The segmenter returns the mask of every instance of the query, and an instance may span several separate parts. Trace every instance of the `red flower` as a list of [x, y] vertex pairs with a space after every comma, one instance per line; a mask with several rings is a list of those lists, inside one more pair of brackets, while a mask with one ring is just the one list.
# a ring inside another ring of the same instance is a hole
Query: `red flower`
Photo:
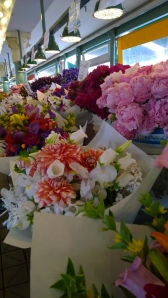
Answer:
[[146, 293], [146, 298], [164, 298], [168, 297], [168, 287], [164, 287], [159, 285], [153, 284], [147, 284], [144, 286], [144, 290], [148, 293]]

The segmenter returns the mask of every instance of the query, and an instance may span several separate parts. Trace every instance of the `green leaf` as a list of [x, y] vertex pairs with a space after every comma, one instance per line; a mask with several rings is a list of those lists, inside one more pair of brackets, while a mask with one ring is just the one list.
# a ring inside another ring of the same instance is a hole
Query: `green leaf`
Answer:
[[114, 231], [118, 231], [116, 229], [116, 225], [115, 220], [113, 216], [105, 215], [104, 219], [105, 217], [105, 224], [107, 225], [108, 229]]
[[135, 258], [136, 257], [131, 255], [127, 255], [120, 258], [122, 259], [122, 260], [129, 263], [133, 263], [133, 262]]
[[130, 243], [132, 239], [132, 235], [128, 228], [122, 219], [121, 220], [120, 229], [120, 233], [121, 237], [125, 240], [124, 241], [128, 243], [129, 241]]
[[101, 298], [110, 298], [110, 296], [107, 291], [103, 283], [101, 290]]
[[101, 214], [99, 214], [98, 210], [92, 205], [90, 203], [86, 203], [85, 211], [85, 215], [90, 218], [94, 219], [98, 219], [102, 218]]
[[86, 287], [85, 275], [83, 270], [82, 266], [80, 266], [79, 273], [81, 275], [83, 275], [83, 278], [81, 282], [82, 282], [82, 285]]
[[119, 242], [115, 244], [111, 247], [108, 248], [113, 249], [125, 249], [123, 250], [127, 249], [127, 245], [126, 244], [122, 242]]
[[103, 228], [100, 230], [104, 231], [102, 232], [109, 231], [109, 228]]
[[168, 143], [168, 141], [164, 140], [161, 140], [160, 143], [163, 147], [167, 147], [166, 146]]
[[146, 207], [150, 207], [150, 206], [152, 202], [152, 198], [150, 194], [151, 193], [147, 193], [145, 194], [141, 194], [140, 197], [139, 201], [142, 205]]
[[97, 289], [93, 283], [93, 290], [95, 297], [96, 298], [99, 296], [99, 293]]
[[105, 209], [104, 200], [102, 199], [101, 198], [97, 209], [98, 213], [102, 215], [103, 217], [104, 215]]
[[143, 254], [145, 260], [149, 252], [148, 239], [146, 235], [145, 237], [143, 249]]
[[66, 289], [65, 285], [63, 280], [62, 279], [60, 280], [51, 286], [49, 287], [51, 288], [55, 288], [56, 289], [64, 292]]
[[162, 215], [161, 217], [157, 219], [157, 227], [156, 228], [158, 232], [164, 233], [165, 231], [165, 227], [164, 226], [166, 222], [166, 220]]
[[144, 209], [143, 210], [146, 214], [151, 215], [153, 217], [154, 217], [158, 216], [160, 212], [159, 207], [160, 209], [160, 203], [158, 202], [152, 202], [150, 206], [151, 207], [147, 207]]
[[76, 275], [75, 271], [74, 266], [70, 258], [68, 260], [67, 270], [66, 273], [71, 276], [75, 276]]

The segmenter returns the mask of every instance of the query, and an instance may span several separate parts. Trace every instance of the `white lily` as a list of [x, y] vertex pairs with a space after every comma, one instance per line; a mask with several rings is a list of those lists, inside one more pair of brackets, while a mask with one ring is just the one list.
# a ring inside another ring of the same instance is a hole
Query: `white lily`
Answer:
[[114, 161], [117, 155], [117, 154], [113, 149], [109, 148], [110, 149], [106, 149], [100, 157], [99, 160], [101, 164], [105, 165], [109, 164]]
[[79, 200], [79, 201], [74, 204], [70, 204], [65, 210], [65, 215], [68, 216], [75, 216], [81, 207], [81, 205], [82, 207], [85, 203]]
[[87, 134], [86, 136], [85, 132], [81, 126], [80, 125], [80, 129], [70, 135], [70, 140], [74, 142], [74, 143], [78, 143], [85, 138], [87, 138]]
[[110, 165], [100, 166], [100, 165], [98, 162], [96, 168], [91, 171], [89, 175], [89, 178], [94, 179], [92, 180], [99, 182], [101, 186], [102, 185], [105, 183], [111, 182], [115, 180], [117, 176], [117, 172], [115, 168], [116, 167], [114, 167]]
[[129, 182], [134, 179], [134, 176], [126, 172], [122, 173], [116, 180], [116, 182], [118, 182], [120, 187], [126, 187], [124, 186], [128, 185]]
[[58, 142], [59, 140], [59, 134], [54, 132], [55, 131], [51, 131], [51, 132], [45, 140], [46, 144], [54, 144]]
[[118, 164], [120, 165], [120, 169], [124, 170], [128, 168], [131, 164], [136, 163], [136, 160], [131, 157], [131, 153], [129, 153], [127, 152], [125, 157], [121, 158], [118, 160]]
[[64, 168], [65, 168], [64, 164], [59, 161], [60, 160], [56, 160], [51, 164], [50, 165], [47, 171], [47, 174], [49, 178], [54, 178], [62, 176], [64, 173]]
[[87, 199], [91, 199], [93, 196], [91, 190], [92, 192], [92, 190], [95, 186], [95, 181], [93, 180], [88, 180], [86, 181], [82, 180], [80, 188], [80, 194], [82, 198]]
[[74, 171], [75, 171], [75, 173], [79, 175], [84, 179], [88, 179], [89, 173], [87, 169], [82, 166], [78, 163], [77, 162], [73, 162], [69, 164], [70, 168]]

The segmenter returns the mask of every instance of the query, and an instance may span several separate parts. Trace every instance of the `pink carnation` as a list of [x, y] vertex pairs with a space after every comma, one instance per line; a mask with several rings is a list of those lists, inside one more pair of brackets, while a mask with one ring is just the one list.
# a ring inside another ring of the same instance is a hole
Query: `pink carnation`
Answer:
[[142, 122], [143, 112], [143, 110], [138, 103], [132, 103], [127, 105], [123, 105], [122, 102], [117, 106], [116, 116], [120, 123], [123, 123], [124, 126], [125, 124], [125, 128], [130, 131], [138, 129]]
[[130, 84], [133, 90], [133, 93], [135, 97], [135, 102], [144, 102], [148, 100], [151, 96], [151, 90], [152, 84], [153, 82], [151, 77], [150, 76], [140, 75], [131, 79], [131, 80]]
[[125, 128], [125, 125], [124, 125], [117, 120], [114, 122], [114, 123], [113, 127], [123, 136], [127, 139], [130, 140], [135, 138], [136, 134], [136, 130], [134, 130], [130, 131]]
[[154, 98], [158, 99], [163, 98], [167, 96], [168, 96], [168, 74], [167, 72], [163, 72], [163, 73], [158, 74], [154, 76], [154, 82], [151, 89], [151, 92], [154, 97]]

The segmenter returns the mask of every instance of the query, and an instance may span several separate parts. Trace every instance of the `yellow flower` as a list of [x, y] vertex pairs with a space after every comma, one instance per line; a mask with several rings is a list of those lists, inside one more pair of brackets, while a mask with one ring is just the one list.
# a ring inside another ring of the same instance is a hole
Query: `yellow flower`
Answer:
[[160, 206], [159, 208], [159, 212], [162, 214], [168, 213], [167, 212], [164, 208], [164, 206]]
[[24, 114], [20, 115], [18, 114], [14, 114], [10, 116], [10, 119], [11, 125], [16, 124], [23, 126], [21, 125], [23, 125], [23, 121], [27, 119], [27, 118]]
[[87, 298], [95, 298], [95, 296], [93, 292], [91, 291], [87, 291]]
[[119, 236], [121, 235], [117, 233], [116, 232], [114, 241], [118, 243], [119, 242], [123, 242], [123, 240], [121, 236]]
[[140, 238], [137, 242], [134, 238], [132, 241], [132, 243], [129, 243], [127, 249], [128, 247], [128, 250], [134, 254], [137, 254], [141, 252], [143, 248], [144, 244], [144, 243], [143, 239]]
[[153, 219], [152, 226], [157, 227], [158, 223], [158, 220], [157, 219]]

